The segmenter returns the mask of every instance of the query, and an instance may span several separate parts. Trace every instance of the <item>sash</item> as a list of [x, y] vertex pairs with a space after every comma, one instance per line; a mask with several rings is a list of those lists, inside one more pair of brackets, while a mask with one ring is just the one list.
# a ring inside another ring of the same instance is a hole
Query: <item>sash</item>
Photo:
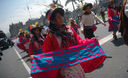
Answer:
[[22, 42], [18, 42], [17, 45], [23, 44], [25, 41], [20, 41]]
[[41, 49], [35, 50], [33, 52], [34, 56], [35, 55], [43, 53], [42, 51], [42, 47]]
[[113, 16], [112, 18], [112, 22], [114, 25], [118, 25], [119, 23], [119, 18], [117, 16]]
[[[99, 66], [105, 59], [106, 55], [101, 47], [98, 42], [99, 41], [91, 40], [89, 43], [89, 41], [79, 45], [74, 46], [64, 49], [56, 51], [52, 51], [47, 53], [44, 53], [37, 55], [34, 56], [31, 67], [31, 74], [37, 74], [35, 73], [39, 74], [37, 73], [48, 71], [62, 68], [76, 65], [77, 64], [85, 63], [87, 68], [89, 66], [91, 66], [89, 65], [93, 66], [96, 68], [94, 65], [95, 65], [98, 64]], [[93, 63], [92, 59], [93, 60], [95, 59], [99, 59], [99, 61], [95, 62], [96, 64], [94, 64]], [[92, 70], [91, 71], [95, 70], [94, 69]], [[93, 64], [93, 65], [92, 65], [90, 64]], [[88, 63], [89, 61], [89, 64]]]

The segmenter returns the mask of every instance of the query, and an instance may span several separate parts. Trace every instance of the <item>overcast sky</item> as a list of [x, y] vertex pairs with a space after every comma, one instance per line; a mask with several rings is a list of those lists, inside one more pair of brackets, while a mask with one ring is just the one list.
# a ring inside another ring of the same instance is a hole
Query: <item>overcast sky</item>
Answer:
[[[29, 13], [26, 6], [27, 4], [30, 8], [30, 11], [32, 18], [39, 18], [41, 15], [41, 13], [44, 14], [44, 12], [48, 10], [48, 8], [44, 6], [40, 5], [37, 4], [40, 2], [44, 4], [48, 5], [53, 2], [51, 1], [53, 0], [0, 0], [0, 30], [1, 28], [4, 32], [8, 33], [6, 32], [9, 32], [9, 24], [13, 23], [11, 22], [16, 23], [20, 21], [24, 23], [28, 20], [29, 17], [30, 19]], [[72, 5], [70, 2], [66, 7], [63, 8], [67, 9], [67, 8], [71, 11], [73, 10]], [[90, 3], [94, 3], [95, 0], [86, 0], [84, 1]], [[66, 0], [61, 0], [62, 5], [65, 5]]]

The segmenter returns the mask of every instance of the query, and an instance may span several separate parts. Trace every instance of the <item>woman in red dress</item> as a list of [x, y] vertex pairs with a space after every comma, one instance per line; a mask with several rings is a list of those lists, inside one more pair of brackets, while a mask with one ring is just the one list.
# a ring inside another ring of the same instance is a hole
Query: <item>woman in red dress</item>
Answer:
[[[49, 23], [49, 30], [48, 34], [45, 39], [43, 43], [42, 50], [44, 54], [47, 53], [49, 53], [50, 51], [54, 51], [53, 52], [58, 50], [65, 49], [66, 49], [73, 46], [78, 45], [83, 43], [83, 41], [75, 31], [74, 29], [72, 30], [69, 28], [67, 28], [63, 21], [64, 11], [62, 8], [58, 8], [54, 9], [49, 9], [51, 10], [47, 11], [46, 16], [49, 21], [50, 25]], [[32, 73], [32, 77], [35, 78], [85, 78], [85, 74], [86, 70], [94, 68], [95, 70], [96, 68], [97, 67], [93, 66], [99, 63], [100, 65], [101, 63], [102, 62], [98, 63], [100, 62], [97, 60], [94, 61], [92, 60], [90, 61], [89, 61], [78, 64], [68, 67], [66, 67], [58, 69], [50, 70], [36, 73]], [[36, 58], [35, 58], [36, 56], [33, 58], [37, 60], [38, 61], [33, 60], [34, 67], [41, 67], [39, 66], [34, 64], [34, 63], [41, 64], [46, 61], [42, 60], [44, 61], [39, 60]], [[54, 59], [54, 61], [56, 61], [59, 59]], [[92, 67], [92, 61], [94, 64]], [[90, 66], [88, 69], [87, 66]], [[35, 70], [33, 71], [37, 71], [39, 70]], [[41, 70], [41, 68], [38, 69]], [[50, 56], [53, 57], [55, 56]], [[46, 58], [47, 60], [47, 57]]]
[[[70, 30], [70, 28], [67, 28], [65, 24], [64, 26], [63, 18], [64, 14], [64, 10], [60, 8], [58, 8], [54, 10], [49, 10], [46, 14], [46, 16], [50, 22], [50, 23], [49, 27], [50, 31], [47, 36], [45, 40], [42, 49], [43, 47], [43, 52], [46, 52], [44, 53], [51, 51], [59, 50], [60, 49], [67, 48], [71, 46], [79, 44], [82, 39], [79, 36], [75, 31], [76, 30]], [[67, 67], [60, 69], [44, 72], [45, 77], [43, 78], [85, 78], [85, 74], [83, 69], [82, 68], [80, 64], [70, 67]], [[52, 75], [49, 75], [50, 74]]]
[[109, 20], [108, 22], [109, 24], [109, 31], [112, 32], [113, 32], [113, 38], [116, 39], [117, 39], [117, 35], [116, 34], [118, 30], [119, 22], [119, 17], [118, 19], [119, 14], [118, 13], [114, 8], [114, 3], [112, 2], [110, 2], [108, 6], [108, 11], [107, 12]]
[[26, 47], [24, 46], [25, 42], [25, 35], [23, 31], [21, 30], [23, 29], [20, 29], [18, 34], [19, 40], [17, 44], [17, 47], [22, 50], [27, 51]]
[[31, 39], [29, 46], [29, 51], [30, 61], [32, 61], [32, 59], [34, 56], [35, 55], [43, 53], [42, 52], [43, 38], [41, 36], [41, 28], [39, 27], [37, 27], [33, 25], [31, 31], [31, 32], [33, 36]]
[[78, 27], [79, 28], [74, 19], [72, 17], [70, 20], [71, 26], [70, 24], [70, 28], [75, 30], [77, 33], [78, 35], [79, 33]]

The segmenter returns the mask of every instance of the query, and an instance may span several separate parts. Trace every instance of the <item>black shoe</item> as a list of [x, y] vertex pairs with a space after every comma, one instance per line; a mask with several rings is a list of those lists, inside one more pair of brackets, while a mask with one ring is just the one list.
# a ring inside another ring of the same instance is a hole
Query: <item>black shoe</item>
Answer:
[[3, 53], [0, 53], [1, 56], [3, 56]]
[[118, 40], [116, 36], [114, 39], [114, 40]]
[[2, 60], [1, 56], [0, 59], [1, 60]]
[[114, 40], [117, 40], [117, 36], [115, 35], [116, 36], [113, 35]]

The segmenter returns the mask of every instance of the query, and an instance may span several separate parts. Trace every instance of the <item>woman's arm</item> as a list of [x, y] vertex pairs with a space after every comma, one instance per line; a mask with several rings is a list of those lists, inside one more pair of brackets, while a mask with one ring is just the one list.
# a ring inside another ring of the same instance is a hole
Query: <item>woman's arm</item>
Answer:
[[42, 48], [43, 52], [48, 52], [53, 50], [52, 43], [51, 39], [53, 34], [51, 33], [49, 33], [46, 37], [43, 44]]
[[77, 44], [81, 44], [82, 43], [82, 39], [76, 32], [72, 27], [71, 29], [72, 31], [75, 39], [77, 42]]
[[80, 22], [80, 28], [82, 32], [84, 29], [84, 15], [83, 15]]
[[31, 64], [34, 56], [33, 53], [33, 44], [34, 43], [30, 42], [29, 47], [29, 51], [28, 52], [30, 60]]
[[93, 13], [92, 13], [94, 17], [95, 20], [101, 23], [105, 26], [107, 25], [101, 20], [101, 19], [96, 16], [98, 15], [96, 15]]
[[112, 13], [111, 9], [108, 9], [107, 13], [108, 15], [109, 20], [112, 20]]
[[92, 15], [93, 15], [95, 20], [101, 23], [104, 23], [101, 19], [96, 16], [98, 15], [95, 15], [92, 11]]
[[34, 43], [30, 42], [29, 47], [29, 51], [28, 52], [29, 56], [33, 55], [33, 44]]

